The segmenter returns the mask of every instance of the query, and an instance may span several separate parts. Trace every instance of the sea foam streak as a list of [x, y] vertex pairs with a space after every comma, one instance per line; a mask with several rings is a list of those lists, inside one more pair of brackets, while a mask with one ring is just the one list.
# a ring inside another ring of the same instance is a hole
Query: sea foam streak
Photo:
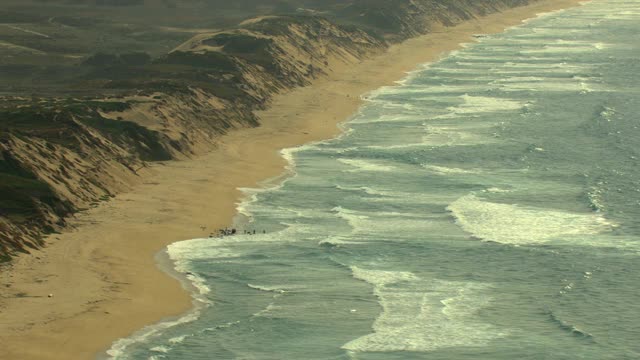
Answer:
[[382, 312], [373, 325], [374, 333], [353, 340], [343, 345], [344, 349], [356, 352], [387, 352], [402, 351], [427, 352], [446, 347], [469, 346], [481, 346], [492, 340], [506, 335], [508, 331], [500, 331], [491, 325], [484, 323], [477, 319], [476, 313], [490, 302], [490, 298], [487, 294], [490, 286], [486, 284], [441, 281], [435, 279], [423, 280], [411, 272], [376, 270], [365, 269], [353, 266], [352, 271], [354, 277], [372, 284], [382, 307]]
[[466, 231], [481, 239], [494, 241], [502, 243], [519, 245], [544, 243], [556, 239], [568, 236], [594, 234], [610, 230], [614, 225], [598, 214], [577, 214], [555, 210], [526, 207], [509, 204], [493, 203], [482, 199], [474, 194], [469, 194], [453, 202], [447, 209], [452, 212], [458, 224]]
[[464, 102], [462, 104], [448, 108], [449, 114], [438, 116], [434, 118], [442, 118], [457, 117], [494, 112], [498, 112], [521, 109], [526, 104], [518, 101], [507, 99], [477, 96], [462, 95], [461, 98]]
[[372, 161], [359, 159], [339, 159], [338, 161], [342, 163], [353, 167], [355, 169], [347, 170], [350, 172], [390, 172], [395, 170], [394, 166], [380, 164]]

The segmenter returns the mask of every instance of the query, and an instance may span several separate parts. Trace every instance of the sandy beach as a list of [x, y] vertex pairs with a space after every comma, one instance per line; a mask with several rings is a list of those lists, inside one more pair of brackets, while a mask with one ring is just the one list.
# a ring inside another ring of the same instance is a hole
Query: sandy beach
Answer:
[[173, 241], [202, 237], [231, 224], [236, 204], [243, 194], [237, 188], [257, 186], [260, 182], [282, 174], [286, 161], [278, 154], [281, 149], [332, 137], [340, 133], [337, 125], [355, 112], [362, 103], [362, 94], [401, 79], [420, 64], [432, 61], [474, 39], [473, 35], [499, 32], [537, 14], [578, 5], [580, 0], [547, 0], [464, 23], [456, 27], [435, 29], [433, 33], [395, 45], [383, 54], [355, 65], [335, 65], [332, 73], [308, 86], [278, 96], [268, 110], [258, 113], [263, 123], [259, 128], [235, 130], [222, 138], [216, 150], [192, 160], [157, 163], [143, 171], [143, 183], [130, 192], [122, 194], [98, 207], [79, 213], [71, 222], [74, 228], [63, 234], [51, 235], [46, 248], [15, 259], [11, 270], [0, 272], [0, 359], [90, 359], [100, 355], [116, 340], [165, 318], [178, 316], [192, 307], [190, 295], [177, 280], [163, 272], [156, 264], [155, 255]]

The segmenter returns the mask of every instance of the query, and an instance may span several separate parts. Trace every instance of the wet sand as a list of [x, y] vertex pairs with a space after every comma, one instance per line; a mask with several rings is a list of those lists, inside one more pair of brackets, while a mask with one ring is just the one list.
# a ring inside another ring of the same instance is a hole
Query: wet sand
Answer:
[[161, 271], [153, 257], [172, 242], [206, 236], [217, 229], [230, 225], [235, 212], [235, 205], [242, 195], [238, 187], [253, 187], [261, 181], [282, 174], [286, 162], [279, 155], [280, 149], [332, 137], [339, 133], [337, 125], [355, 112], [362, 103], [360, 95], [400, 79], [420, 64], [432, 61], [474, 39], [473, 35], [499, 32], [539, 13], [579, 5], [579, 0], [544, 1], [464, 23], [456, 27], [436, 29], [433, 33], [409, 40], [374, 58], [355, 65], [338, 64], [332, 68], [333, 72], [309, 86], [278, 96], [268, 111], [260, 112], [263, 126], [252, 129], [241, 129], [224, 136], [216, 150], [197, 159], [156, 164], [144, 171], [144, 183], [98, 207], [81, 213], [71, 222], [76, 228], [63, 234], [50, 236], [48, 248], [15, 259], [12, 271], [3, 271], [0, 276], [0, 359], [90, 359], [100, 355], [118, 338], [125, 337], [147, 325], [188, 311], [192, 305], [190, 296], [176, 279]]

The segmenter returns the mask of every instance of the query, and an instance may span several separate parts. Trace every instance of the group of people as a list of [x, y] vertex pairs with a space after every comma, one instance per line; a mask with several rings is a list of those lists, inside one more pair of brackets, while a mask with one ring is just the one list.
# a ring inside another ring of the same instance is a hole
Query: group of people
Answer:
[[[218, 232], [218, 237], [229, 236], [235, 235], [239, 233], [238, 229], [233, 228], [229, 229], [230, 228], [225, 228], [223, 229], [219, 229]], [[243, 234], [248, 235], [253, 235], [257, 234], [255, 229], [253, 230], [245, 230], [244, 229]], [[211, 238], [216, 237], [215, 233], [211, 233], [208, 238]], [[266, 234], [266, 230], [262, 230], [262, 234]]]

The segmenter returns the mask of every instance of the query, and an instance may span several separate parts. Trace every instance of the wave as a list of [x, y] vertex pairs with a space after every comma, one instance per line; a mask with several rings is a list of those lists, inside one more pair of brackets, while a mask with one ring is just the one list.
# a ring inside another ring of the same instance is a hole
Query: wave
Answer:
[[595, 341], [594, 336], [590, 333], [580, 328], [576, 325], [567, 322], [558, 317], [554, 312], [548, 310], [547, 314], [551, 322], [559, 328], [564, 331], [574, 336], [591, 341]]
[[399, 114], [396, 113], [392, 114], [385, 114], [373, 117], [371, 116], [364, 116], [356, 118], [347, 124], [362, 124], [385, 123], [391, 123], [395, 124], [406, 123], [411, 123], [418, 122], [423, 120], [425, 116], [421, 114]]
[[[425, 125], [425, 131], [427, 134], [422, 137], [422, 146], [430, 146], [434, 147], [449, 146], [467, 146], [492, 143], [497, 141], [495, 139], [478, 133], [473, 131], [464, 131], [467, 129], [463, 126], [445, 126]], [[474, 129], [468, 129], [471, 130], [478, 130], [478, 128]], [[489, 126], [493, 126], [493, 124], [489, 124]]]
[[335, 185], [335, 188], [339, 190], [351, 191], [360, 192], [364, 192], [365, 194], [379, 196], [393, 196], [393, 193], [391, 192], [380, 190], [375, 189], [370, 187], [363, 186], [359, 187], [352, 187], [337, 185]]
[[525, 103], [520, 101], [509, 99], [481, 96], [471, 96], [466, 94], [459, 97], [463, 100], [463, 103], [459, 105], [447, 108], [448, 114], [436, 117], [437, 118], [455, 117], [460, 115], [479, 114], [498, 112], [517, 110], [521, 110]]
[[183, 335], [175, 337], [169, 339], [168, 342], [172, 344], [178, 344], [184, 342], [184, 340], [189, 336], [187, 335]]
[[258, 285], [250, 284], [250, 283], [246, 285], [250, 288], [257, 290], [266, 292], [270, 292], [278, 294], [283, 294], [289, 291], [296, 289], [300, 289], [302, 287], [298, 285], [273, 285], [269, 286], [265, 285]]
[[602, 85], [599, 85], [582, 81], [573, 81], [544, 81], [546, 82], [533, 81], [511, 82], [505, 83], [498, 81], [494, 82], [500, 91], [508, 92], [521, 91], [533, 91], [537, 92], [541, 91], [552, 92], [574, 92], [578, 93], [601, 92], [613, 92], [615, 91]]
[[[170, 244], [167, 248], [167, 253], [174, 264], [175, 270], [186, 278], [195, 289], [192, 293], [194, 308], [180, 318], [148, 326], [129, 337], [120, 339], [114, 342], [109, 350], [107, 350], [108, 359], [115, 360], [126, 360], [130, 358], [127, 352], [130, 347], [136, 344], [143, 343], [162, 334], [168, 329], [183, 324], [198, 320], [203, 310], [214, 303], [207, 298], [210, 291], [205, 279], [191, 270], [190, 263], [195, 260], [200, 260], [228, 259], [240, 257], [244, 254], [243, 249], [250, 248], [254, 249], [261, 244], [272, 242], [293, 241], [298, 238], [305, 238], [299, 233], [304, 233], [304, 227], [297, 226], [290, 226], [284, 230], [274, 233], [250, 235], [238, 235], [221, 238], [205, 238], [182, 241]], [[184, 338], [176, 337], [169, 340], [169, 344], [181, 342]]]
[[604, 106], [602, 106], [597, 113], [598, 120], [602, 120], [606, 122], [610, 122], [613, 121], [613, 118], [616, 114], [616, 110], [612, 108]]
[[340, 236], [328, 241], [342, 240], [347, 242], [354, 240], [361, 242], [362, 237], [352, 238], [355, 236], [362, 235], [366, 235], [366, 241], [371, 241], [377, 237], [370, 236], [375, 234], [380, 235], [384, 235], [385, 241], [398, 241], [406, 236], [412, 237], [417, 233], [429, 232], [436, 224], [422, 214], [416, 213], [386, 212], [369, 212], [352, 210], [341, 207], [336, 207], [331, 210], [337, 217], [345, 220], [352, 229], [350, 233]]
[[570, 46], [548, 45], [540, 49], [521, 50], [520, 53], [525, 55], [548, 54], [558, 54], [581, 53], [585, 53], [602, 50], [611, 47], [612, 45], [601, 43], [596, 43], [585, 46]]
[[[361, 245], [367, 243], [365, 242], [360, 242], [348, 240], [350, 238], [349, 237], [343, 236], [335, 236], [319, 241], [317, 245], [322, 246], [333, 248], [334, 247], [340, 247], [344, 245]], [[347, 239], [347, 240], [343, 240], [343, 239]]]
[[379, 164], [371, 161], [359, 159], [338, 159], [338, 161], [346, 165], [353, 167], [355, 169], [347, 170], [349, 172], [391, 172], [397, 169], [393, 166]]
[[472, 91], [482, 91], [486, 87], [482, 85], [475, 85], [477, 86], [469, 85], [458, 86], [452, 85], [411, 85], [413, 86], [399, 87], [389, 87], [381, 89], [374, 100], [381, 103], [387, 102], [389, 107], [401, 108], [407, 110], [421, 110], [408, 103], [391, 102], [384, 99], [384, 95], [400, 95], [404, 96], [409, 95], [431, 94], [450, 93], [463, 95]]
[[480, 172], [477, 170], [470, 170], [458, 168], [451, 168], [439, 166], [434, 165], [422, 164], [422, 167], [436, 174], [441, 175], [453, 175], [472, 174], [476, 174]]
[[602, 212], [606, 209], [604, 204], [603, 197], [604, 192], [601, 188], [597, 187], [591, 187], [589, 191], [587, 192], [587, 196], [591, 209], [597, 212]]
[[[188, 280], [195, 291], [191, 292], [192, 301], [195, 306], [184, 315], [178, 318], [147, 326], [135, 333], [129, 337], [116, 340], [106, 352], [108, 359], [115, 360], [125, 360], [130, 358], [127, 353], [128, 348], [136, 344], [145, 342], [152, 338], [160, 335], [170, 328], [197, 320], [204, 309], [212, 305], [212, 301], [206, 296], [210, 293], [210, 289], [207, 285], [205, 279], [190, 271], [188, 263], [177, 254], [179, 253], [171, 250], [178, 248], [181, 241], [168, 246], [166, 252], [172, 262], [177, 273], [182, 274], [179, 278]], [[161, 348], [166, 349], [166, 347]]]
[[373, 333], [358, 338], [344, 344], [341, 348], [353, 352], [389, 352], [402, 351], [427, 352], [447, 347], [470, 346], [485, 346], [492, 340], [506, 335], [508, 331], [500, 331], [493, 326], [479, 321], [477, 314], [480, 309], [487, 306], [491, 299], [488, 295], [491, 286], [485, 284], [442, 281], [435, 279], [422, 279], [412, 272], [365, 269], [355, 266], [351, 266], [353, 277], [373, 285], [375, 294], [383, 310], [373, 323]]
[[156, 346], [151, 348], [150, 351], [155, 352], [164, 353], [168, 353], [170, 349], [164, 346]]
[[564, 238], [565, 241], [581, 241], [577, 239], [571, 240], [577, 235], [597, 234], [611, 230], [615, 224], [596, 214], [579, 214], [549, 209], [518, 206], [514, 204], [493, 203], [482, 199], [472, 193], [458, 199], [447, 207], [455, 218], [457, 223], [461, 228], [475, 237], [483, 240], [515, 245], [540, 244]]

